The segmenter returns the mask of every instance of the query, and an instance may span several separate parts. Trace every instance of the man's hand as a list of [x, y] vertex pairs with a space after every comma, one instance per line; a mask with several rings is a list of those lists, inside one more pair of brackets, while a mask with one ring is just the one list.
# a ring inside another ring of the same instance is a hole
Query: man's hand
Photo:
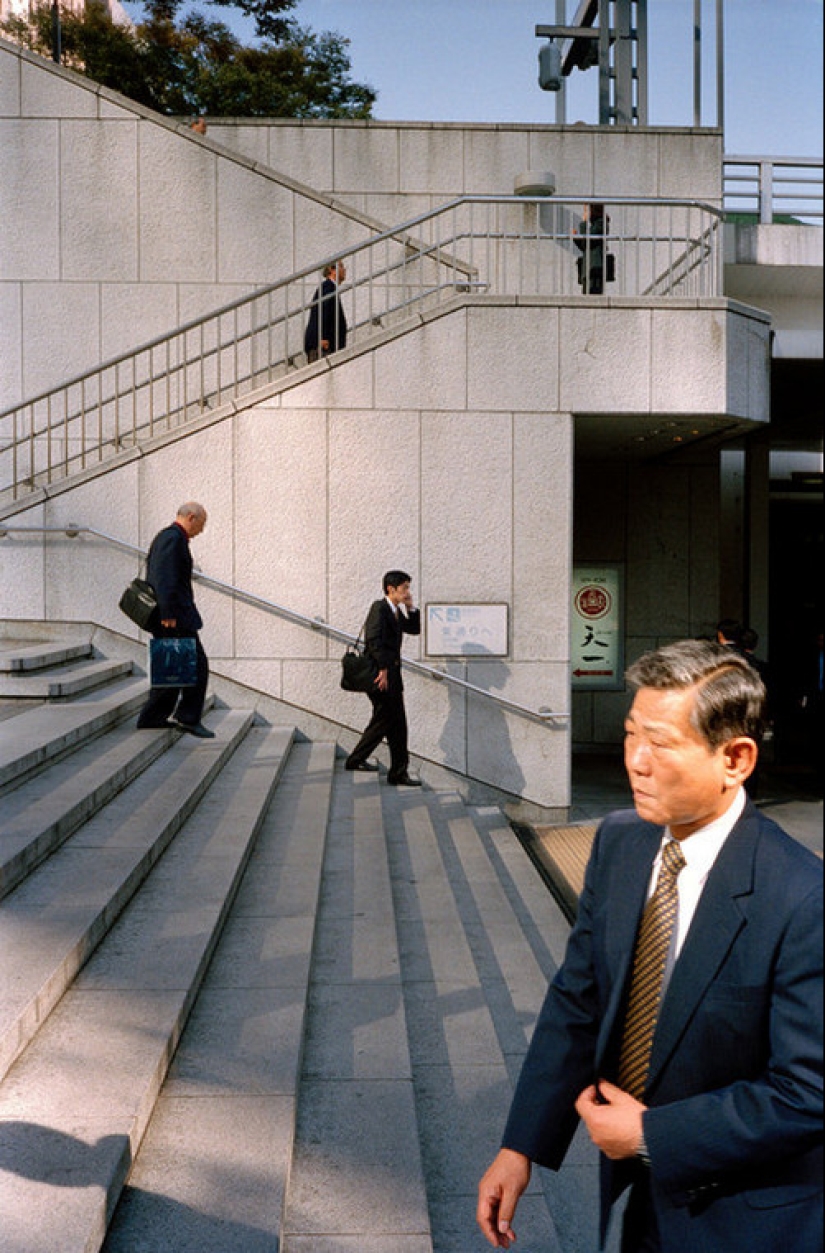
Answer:
[[385, 692], [388, 688], [388, 671], [386, 668], [379, 671], [374, 682], [375, 686], [377, 686], [380, 691]]
[[522, 1154], [502, 1148], [480, 1181], [478, 1192], [477, 1222], [487, 1240], [493, 1247], [509, 1249], [517, 1238], [510, 1225], [520, 1197], [528, 1185], [531, 1174], [531, 1161]]
[[166, 629], [174, 629], [176, 626], [176, 619], [166, 619], [161, 621], [162, 627]]
[[615, 1160], [633, 1157], [637, 1154], [643, 1135], [642, 1115], [647, 1107], [629, 1094], [607, 1081], [599, 1081], [598, 1087], [593, 1085], [585, 1089], [578, 1097], [575, 1107], [586, 1127], [594, 1144], [610, 1159]]

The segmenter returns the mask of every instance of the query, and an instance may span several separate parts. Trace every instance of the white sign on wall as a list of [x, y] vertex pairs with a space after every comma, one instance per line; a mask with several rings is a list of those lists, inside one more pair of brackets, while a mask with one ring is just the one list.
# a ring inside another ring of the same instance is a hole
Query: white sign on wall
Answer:
[[621, 579], [622, 568], [617, 564], [606, 564], [574, 567], [572, 585], [571, 628], [571, 679], [573, 688], [621, 689], [624, 684]]
[[431, 603], [426, 605], [425, 616], [425, 653], [430, 656], [484, 655], [503, 656], [508, 655], [508, 607], [507, 603], [495, 604], [459, 604]]

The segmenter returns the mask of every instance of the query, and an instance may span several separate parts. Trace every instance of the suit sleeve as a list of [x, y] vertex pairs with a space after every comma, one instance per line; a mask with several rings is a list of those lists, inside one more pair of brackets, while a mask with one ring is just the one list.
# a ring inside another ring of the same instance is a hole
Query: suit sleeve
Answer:
[[[821, 1135], [822, 1099], [822, 886], [820, 881], [791, 910], [769, 977], [766, 1020], [767, 1058], [760, 1074], [648, 1110], [644, 1116], [645, 1136], [655, 1178], [677, 1206], [687, 1204], [703, 1193], [725, 1186], [725, 1176], [738, 1176], [748, 1186], [757, 1187], [762, 1167], [771, 1175], [782, 1162], [800, 1157], [818, 1145]], [[743, 1001], [734, 1006], [732, 997], [743, 990], [732, 988], [727, 1012], [741, 1015], [747, 1007]], [[716, 1047], [725, 1047], [722, 1035]]]
[[397, 650], [389, 629], [392, 625], [389, 620], [388, 611], [385, 613], [385, 601], [378, 600], [373, 603], [369, 611], [365, 625], [364, 632], [366, 650], [374, 659], [380, 670], [388, 669], [397, 658]]
[[548, 990], [517, 1085], [501, 1145], [521, 1153], [538, 1164], [555, 1170], [560, 1166], [578, 1124], [574, 1103], [580, 1092], [595, 1079], [595, 1061], [600, 1019], [599, 1000], [594, 972], [592, 915], [599, 850], [599, 833], [589, 861], [575, 925], [569, 939], [564, 961]]
[[421, 631], [421, 617], [419, 609], [408, 610], [407, 616], [401, 613], [400, 618], [400, 622], [403, 633], [414, 635], [420, 635]]
[[191, 582], [192, 562], [186, 537], [175, 527], [171, 527], [158, 534], [152, 544], [147, 564], [147, 580], [154, 588], [158, 598], [157, 622], [174, 619], [179, 631], [198, 631], [203, 623], [194, 601]]

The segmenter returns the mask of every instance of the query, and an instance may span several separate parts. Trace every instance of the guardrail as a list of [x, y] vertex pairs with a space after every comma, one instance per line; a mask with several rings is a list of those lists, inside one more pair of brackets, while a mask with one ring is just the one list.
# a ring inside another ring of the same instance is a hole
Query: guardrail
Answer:
[[823, 162], [821, 158], [795, 158], [733, 155], [724, 157], [724, 205], [729, 213], [756, 215], [760, 224], [796, 222], [807, 225], [823, 225]]
[[[356, 644], [357, 636], [330, 625], [320, 618], [312, 618], [203, 573], [196, 568], [192, 573], [195, 580], [254, 607], [274, 614], [292, 623], [344, 644]], [[553, 726], [570, 718], [570, 713], [553, 711], [545, 708], [534, 709], [509, 700], [440, 669], [405, 657], [404, 668], [421, 674], [434, 681], [441, 682], [492, 702], [500, 708], [545, 725]], [[147, 551], [92, 527], [71, 524], [62, 527], [8, 526], [0, 523], [0, 540], [18, 535], [59, 535], [72, 539], [88, 535], [135, 557], [142, 561], [146, 559]]]
[[[466, 196], [417, 217], [129, 352], [0, 414], [0, 498], [14, 498], [99, 463], [280, 379], [307, 362], [303, 350], [304, 328], [323, 266], [344, 259], [349, 277], [338, 289], [350, 323], [350, 343], [363, 344], [372, 336], [445, 301], [482, 292], [508, 296], [581, 296], [575, 260], [581, 255], [572, 238], [588, 198]], [[615, 296], [710, 297], [722, 294], [721, 211], [698, 201], [619, 198], [606, 202], [609, 225], [605, 245], [614, 258], [615, 280], [606, 291]]]

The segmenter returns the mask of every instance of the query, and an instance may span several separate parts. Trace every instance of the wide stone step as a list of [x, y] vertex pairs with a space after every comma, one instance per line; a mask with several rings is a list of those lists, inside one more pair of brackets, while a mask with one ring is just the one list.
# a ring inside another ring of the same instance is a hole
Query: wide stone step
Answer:
[[337, 775], [315, 941], [310, 1002], [293, 1159], [284, 1208], [280, 1253], [368, 1249], [373, 1253], [432, 1253], [429, 1216], [420, 1151], [381, 792], [378, 776], [344, 772], [342, 761]]
[[3, 955], [0, 989], [0, 1077], [29, 1042], [180, 828], [186, 821], [248, 730], [252, 713], [228, 711], [214, 717], [215, 740], [193, 742], [188, 736], [182, 739], [77, 832], [7, 898], [0, 910], [0, 951]]
[[23, 642], [5, 641], [0, 644], [0, 673], [24, 673], [63, 664], [80, 658], [91, 657], [93, 653], [93, 647], [87, 640], [74, 643], [57, 643], [41, 642], [27, 644]]
[[97, 660], [46, 668], [30, 673], [0, 674], [0, 698], [54, 700], [72, 697], [115, 681], [132, 673], [134, 664], [130, 661]]
[[170, 729], [142, 730], [120, 726], [111, 731], [105, 739], [81, 746], [75, 753], [52, 764], [4, 797], [0, 809], [0, 900], [11, 891], [84, 822], [88, 820], [165, 751], [182, 732]]
[[263, 824], [232, 910], [217, 947], [103, 1246], [103, 1253], [165, 1253], [190, 1249], [199, 1253], [262, 1253], [277, 1250], [284, 1193], [291, 1158], [311, 959], [329, 811], [335, 749], [332, 744], [295, 743]]
[[[0, 1173], [0, 1224], [4, 1253], [91, 1253], [102, 1246], [108, 1222], [147, 1125], [167, 1069], [240, 882], [292, 737], [290, 732], [256, 727], [250, 732], [135, 898], [0, 1087], [0, 1160], [15, 1167]], [[219, 754], [213, 743], [190, 748], [190, 756]], [[167, 808], [176, 803], [175, 777], [163, 789]]]
[[40, 705], [33, 709], [27, 709], [13, 718], [0, 722], [0, 791], [18, 785], [46, 764], [72, 752], [82, 743], [98, 736], [138, 710], [146, 698], [147, 684], [144, 678], [118, 684], [104, 692], [80, 698], [67, 705]]

